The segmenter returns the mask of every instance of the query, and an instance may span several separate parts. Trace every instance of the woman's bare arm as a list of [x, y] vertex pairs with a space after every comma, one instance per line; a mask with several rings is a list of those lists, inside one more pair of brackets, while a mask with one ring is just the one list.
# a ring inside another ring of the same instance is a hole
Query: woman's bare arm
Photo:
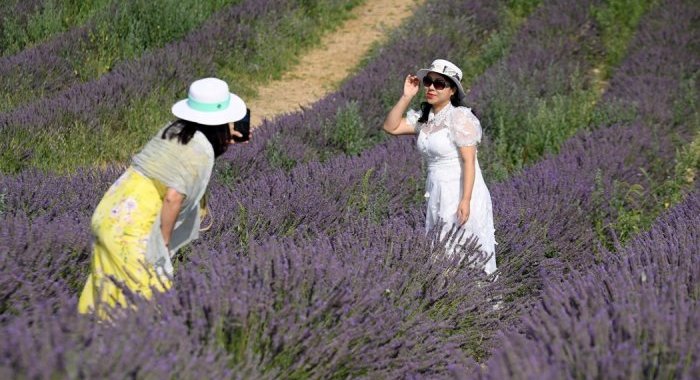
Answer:
[[172, 188], [168, 188], [164, 198], [161, 213], [161, 230], [166, 246], [169, 246], [170, 239], [185, 196]]
[[458, 222], [461, 226], [468, 220], [470, 212], [470, 204], [474, 182], [475, 182], [475, 171], [476, 145], [473, 146], [459, 147], [460, 158], [462, 161], [462, 196], [457, 210]]

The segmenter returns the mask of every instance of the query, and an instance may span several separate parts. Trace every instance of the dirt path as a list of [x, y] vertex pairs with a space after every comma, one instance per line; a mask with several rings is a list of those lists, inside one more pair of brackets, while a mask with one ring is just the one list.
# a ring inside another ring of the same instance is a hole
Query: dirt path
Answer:
[[387, 32], [401, 24], [423, 0], [367, 0], [366, 3], [353, 10], [353, 18], [347, 21], [335, 31], [323, 37], [320, 46], [306, 53], [297, 65], [283, 75], [281, 79], [270, 82], [260, 88], [257, 97], [247, 101], [252, 112], [252, 126], [259, 126], [264, 119], [271, 119], [279, 115], [295, 111], [302, 107], [310, 104], [336, 89], [339, 83], [346, 78], [368, 52], [373, 43], [386, 38]]

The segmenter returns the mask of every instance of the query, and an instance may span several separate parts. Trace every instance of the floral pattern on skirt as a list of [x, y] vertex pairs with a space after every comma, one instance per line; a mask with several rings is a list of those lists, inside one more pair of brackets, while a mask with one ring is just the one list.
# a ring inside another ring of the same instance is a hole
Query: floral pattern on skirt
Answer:
[[157, 274], [151, 265], [145, 262], [145, 254], [155, 218], [159, 217], [165, 188], [130, 167], [110, 188], [103, 197], [92, 216], [91, 225], [94, 238], [93, 251], [90, 266], [91, 271], [79, 299], [78, 308], [81, 314], [96, 310], [101, 317], [106, 317], [105, 311], [100, 309], [100, 305], [112, 307], [118, 306], [125, 307], [128, 303], [120, 287], [126, 287], [136, 294], [149, 299], [153, 290], [164, 291], [170, 287], [170, 282]]

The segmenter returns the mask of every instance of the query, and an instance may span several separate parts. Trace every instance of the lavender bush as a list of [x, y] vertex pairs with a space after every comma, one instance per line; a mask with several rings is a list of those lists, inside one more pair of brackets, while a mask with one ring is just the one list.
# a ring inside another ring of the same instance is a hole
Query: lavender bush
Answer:
[[[231, 242], [223, 242], [216, 248], [195, 247], [188, 261], [179, 268], [174, 290], [149, 303], [136, 302], [139, 312], [116, 317], [112, 324], [89, 325], [89, 320], [74, 313], [75, 303], [73, 291], [55, 276], [49, 266], [38, 266], [35, 275], [52, 287], [28, 284], [20, 292], [27, 301], [17, 318], [9, 311], [3, 314], [3, 336], [12, 337], [2, 342], [3, 367], [7, 373], [39, 373], [43, 376], [63, 376], [73, 374], [107, 374], [114, 369], [140, 377], [171, 371], [186, 370], [194, 374], [210, 365], [213, 371], [225, 371], [221, 365], [223, 359], [238, 373], [261, 374], [264, 378], [286, 373], [293, 377], [364, 376], [395, 377], [402, 374], [437, 376], [464, 361], [459, 330], [464, 315], [481, 314], [477, 327], [489, 312], [487, 293], [473, 281], [479, 274], [468, 268], [454, 270], [455, 263], [435, 259], [442, 248], [423, 238], [414, 227], [398, 220], [376, 229], [356, 224], [332, 237], [319, 237], [302, 245], [284, 239], [252, 244], [248, 250], [237, 255], [230, 249]], [[35, 350], [36, 341], [61, 341], [62, 348]], [[439, 306], [455, 312], [449, 315], [432, 317], [427, 312]], [[197, 353], [192, 360], [174, 364], [171, 360], [193, 351]], [[155, 361], [152, 349], [167, 353]], [[65, 339], [49, 338], [54, 334], [65, 334]], [[31, 361], [27, 361], [26, 352], [36, 353]], [[23, 271], [25, 267], [19, 263], [11, 269]], [[144, 325], [149, 325], [149, 334], [141, 334]], [[35, 360], [48, 364], [36, 367]], [[151, 339], [157, 344], [144, 344]]]
[[700, 223], [700, 192], [696, 191], [660, 218], [649, 231], [638, 236], [619, 252], [602, 252], [601, 263], [583, 271], [571, 273], [566, 281], [549, 281], [536, 308], [524, 318], [522, 333], [509, 333], [502, 338], [503, 346], [488, 363], [487, 368], [478, 378], [491, 379], [573, 379], [577, 378], [644, 379], [670, 378], [679, 379], [692, 379], [700, 376], [698, 361], [700, 353], [700, 313], [698, 307], [698, 290], [700, 235], [697, 227]]

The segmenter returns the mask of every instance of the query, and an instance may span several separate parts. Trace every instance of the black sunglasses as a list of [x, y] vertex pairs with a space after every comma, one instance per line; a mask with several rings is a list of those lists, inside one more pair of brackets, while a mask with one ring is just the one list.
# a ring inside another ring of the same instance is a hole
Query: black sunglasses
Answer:
[[441, 78], [437, 78], [434, 80], [427, 76], [425, 76], [422, 80], [423, 85], [427, 88], [433, 85], [433, 87], [437, 90], [442, 90], [446, 87], [450, 86], [451, 87], [448, 83], [448, 82]]

